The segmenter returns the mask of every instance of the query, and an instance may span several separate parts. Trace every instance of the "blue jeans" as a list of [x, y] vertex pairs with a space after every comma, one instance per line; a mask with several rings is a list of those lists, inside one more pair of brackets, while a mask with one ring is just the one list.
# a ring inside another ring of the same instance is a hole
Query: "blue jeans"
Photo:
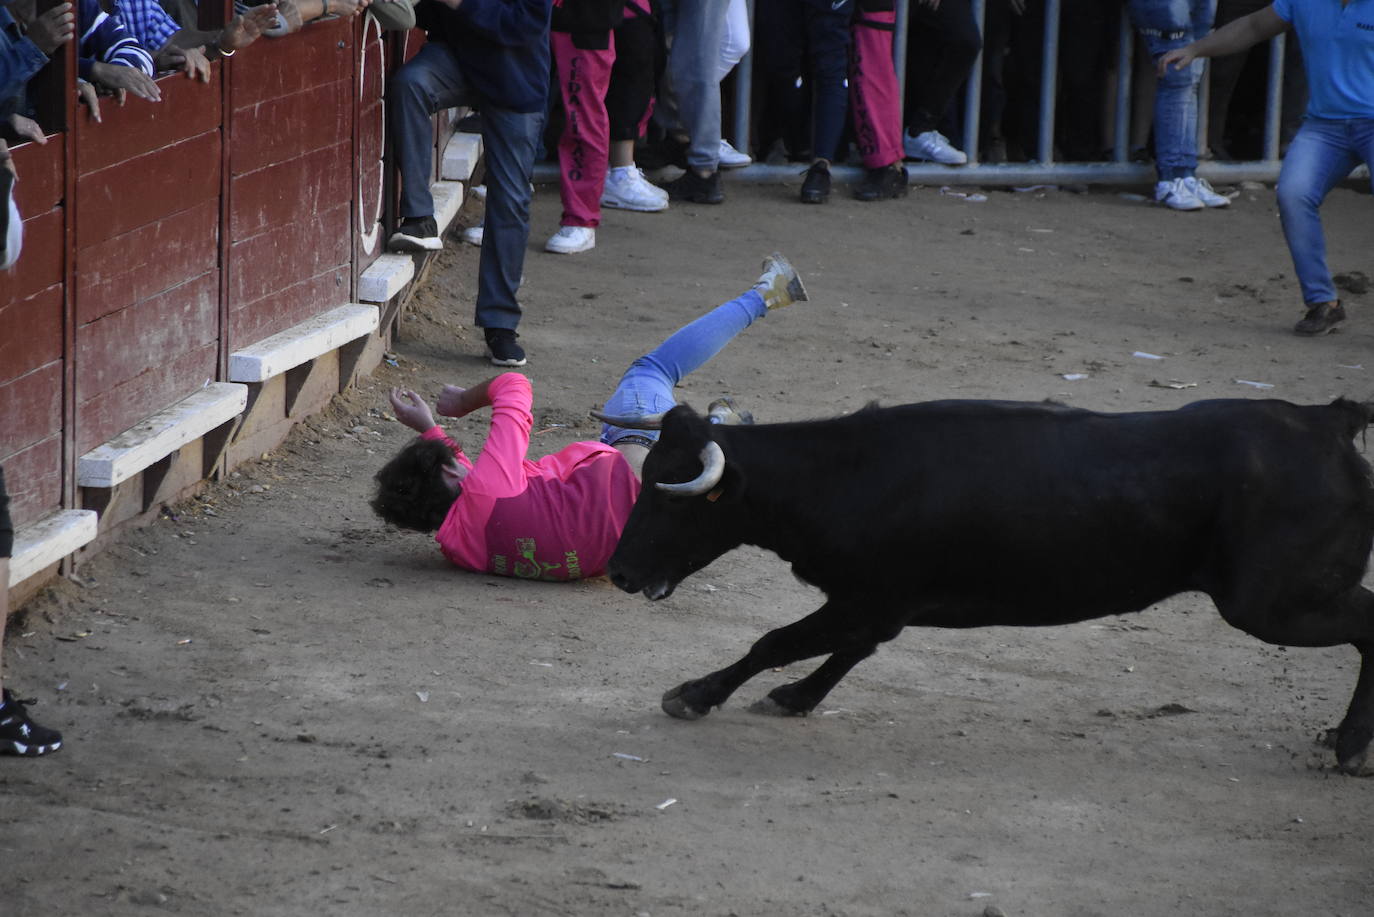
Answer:
[[670, 42], [667, 69], [670, 92], [659, 95], [659, 123], [667, 127], [680, 127], [690, 138], [686, 158], [691, 168], [705, 172], [715, 172], [718, 166], [721, 125], [720, 89], [717, 74], [729, 0], [662, 0], [662, 24]]
[[[529, 236], [530, 179], [537, 150], [541, 140], [545, 116], [543, 112], [523, 113], [481, 104], [487, 192], [474, 324], [480, 327], [515, 329], [522, 314], [516, 298]], [[478, 104], [479, 98], [466, 82], [450, 47], [442, 42], [429, 42], [392, 77], [389, 92], [391, 134], [402, 180], [401, 215], [406, 218], [432, 216], [435, 210], [429, 184], [433, 173], [433, 114], [448, 107]]]
[[[1153, 122], [1156, 169], [1160, 181], [1192, 176], [1197, 167], [1198, 111], [1198, 87], [1205, 62], [1199, 58], [1190, 67], [1183, 70], [1170, 69], [1157, 83]], [[1154, 61], [1168, 51], [1182, 47], [1209, 32], [1214, 17], [1216, 0], [1129, 0], [1129, 12], [1133, 23], [1144, 39]]]
[[[651, 352], [635, 360], [624, 374], [604, 409], [606, 415], [635, 416], [664, 412], [674, 407], [673, 389], [681, 380], [715, 356], [731, 339], [768, 311], [761, 295], [752, 289], [739, 297], [721, 305], [675, 332]], [[611, 446], [627, 435], [637, 435], [656, 441], [659, 431], [641, 431], [603, 424], [600, 440]]]
[[1301, 125], [1283, 160], [1277, 190], [1282, 227], [1300, 284], [1304, 301], [1308, 305], [1337, 300], [1336, 292], [1326, 260], [1326, 247], [1318, 208], [1332, 188], [1346, 177], [1362, 161], [1374, 170], [1374, 119], [1331, 120], [1308, 117]]

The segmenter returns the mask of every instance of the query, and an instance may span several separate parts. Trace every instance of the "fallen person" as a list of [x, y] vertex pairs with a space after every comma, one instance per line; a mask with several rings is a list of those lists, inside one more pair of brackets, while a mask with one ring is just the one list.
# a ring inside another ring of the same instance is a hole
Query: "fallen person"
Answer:
[[[532, 423], [530, 382], [523, 375], [508, 371], [470, 389], [446, 385], [436, 402], [439, 415], [460, 417], [490, 405], [493, 417], [486, 441], [475, 463], [435, 423], [428, 403], [413, 391], [393, 389], [389, 397], [397, 419], [420, 434], [377, 473], [373, 511], [393, 525], [434, 535], [446, 557], [459, 567], [477, 572], [554, 581], [576, 580], [603, 574], [638, 494], [640, 469], [658, 433], [604, 424], [599, 442], [576, 442], [535, 462], [526, 459]], [[738, 333], [771, 310], [808, 299], [800, 278], [786, 259], [776, 253], [763, 261], [764, 272], [751, 289], [678, 330], [651, 352], [636, 360], [622, 377], [605, 408], [607, 415], [632, 416], [659, 414], [674, 406], [673, 387], [719, 352]], [[723, 398], [708, 412], [715, 422], [740, 422], [744, 418]]]

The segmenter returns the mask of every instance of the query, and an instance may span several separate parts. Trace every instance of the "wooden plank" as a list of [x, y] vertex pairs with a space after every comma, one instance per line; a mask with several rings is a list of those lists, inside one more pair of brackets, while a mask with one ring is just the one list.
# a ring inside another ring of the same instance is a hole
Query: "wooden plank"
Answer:
[[219, 194], [219, 173], [215, 165], [219, 160], [219, 133], [211, 131], [111, 167], [77, 177], [77, 211], [80, 215], [76, 228], [76, 244], [79, 251], [213, 198]]
[[[351, 140], [352, 88], [350, 81], [340, 80], [281, 97], [264, 101], [249, 113], [237, 112], [231, 142], [232, 174], [239, 175], [295, 158], [303, 152], [330, 146]], [[347, 157], [338, 166], [348, 169]]]
[[311, 24], [286, 39], [261, 39], [251, 47], [251, 65], [235, 67], [233, 75], [233, 102], [236, 112], [253, 117], [260, 116], [249, 111], [269, 101], [348, 78], [354, 43], [351, 20], [333, 20]]
[[376, 330], [379, 324], [379, 309], [374, 305], [346, 304], [315, 316], [286, 330], [231, 354], [229, 378], [232, 382], [260, 383], [336, 349]]
[[84, 325], [218, 268], [219, 201], [214, 198], [82, 250], [78, 265], [76, 291], [77, 321]]
[[[231, 210], [230, 218], [231, 240], [237, 242], [266, 231], [278, 232], [283, 225], [309, 219], [315, 214], [350, 200], [350, 177], [347, 165], [351, 144], [341, 141], [330, 146], [307, 152], [299, 157], [231, 178]], [[313, 244], [313, 240], [306, 239], [299, 242]]]
[[0, 417], [4, 417], [4, 424], [0, 426], [0, 454], [17, 452], [58, 433], [61, 428], [62, 363], [53, 362], [0, 385]]
[[[85, 175], [136, 159], [156, 150], [181, 143], [187, 139], [208, 132], [218, 132], [221, 119], [219, 78], [222, 71], [220, 61], [211, 64], [212, 79], [208, 84], [187, 79], [184, 74], [165, 76], [157, 81], [162, 97], [160, 102], [153, 103], [130, 96], [122, 107], [110, 99], [101, 99], [101, 121], [97, 122], [84, 115], [77, 120], [77, 174]], [[215, 158], [195, 163], [202, 169], [212, 169]]]
[[259, 300], [231, 309], [228, 333], [232, 349], [237, 349], [283, 330], [318, 313], [346, 302], [346, 294], [349, 288], [349, 266], [343, 265], [306, 278]]
[[117, 436], [84, 454], [78, 462], [78, 484], [83, 487], [112, 487], [132, 477], [192, 441], [243, 413], [247, 404], [247, 386], [228, 382], [213, 382], [149, 416]]
[[7, 491], [11, 499], [10, 512], [15, 527], [25, 525], [60, 507], [61, 499], [61, 435], [54, 433], [6, 456], [0, 447], [0, 463], [5, 469]]
[[13, 589], [30, 577], [55, 564], [94, 540], [98, 532], [98, 516], [94, 510], [66, 510], [51, 514], [16, 530], [7, 586]]
[[[348, 264], [350, 252], [350, 206], [344, 203], [299, 222], [276, 226], [273, 230], [233, 244], [229, 269], [231, 303], [249, 303], [289, 286], [303, 277], [313, 276], [331, 267]], [[347, 289], [330, 306], [335, 306], [347, 299]]]
[[212, 378], [216, 367], [216, 346], [211, 344], [197, 350], [150, 365], [142, 371], [106, 390], [94, 390], [77, 385], [77, 397], [74, 447], [79, 455], [118, 434], [162, 407], [201, 387]]
[[216, 339], [218, 329], [213, 305], [216, 280], [213, 274], [207, 273], [126, 308], [79, 327], [76, 341], [77, 385], [86, 391], [106, 389], [156, 363], [200, 348]]
[[21, 213], [27, 219], [57, 208], [63, 197], [63, 153], [62, 136], [56, 135], [43, 145], [31, 142], [10, 147], [19, 181], [15, 184], [15, 197]]
[[58, 285], [54, 285], [26, 300], [0, 305], [0, 381], [9, 381], [32, 371], [46, 364], [58, 361], [62, 354], [62, 288]]
[[19, 262], [8, 271], [0, 274], [0, 303], [29, 299], [48, 287], [61, 284], [63, 277], [63, 254], [65, 234], [64, 213], [63, 209], [51, 209], [24, 220], [24, 240]]

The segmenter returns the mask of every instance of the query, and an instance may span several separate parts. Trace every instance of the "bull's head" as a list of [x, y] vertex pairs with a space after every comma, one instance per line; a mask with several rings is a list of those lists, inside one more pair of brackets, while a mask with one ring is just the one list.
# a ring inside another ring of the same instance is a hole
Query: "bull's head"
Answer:
[[[644, 461], [641, 492], [607, 568], [613, 584], [630, 593], [643, 592], [651, 601], [667, 597], [683, 579], [742, 542], [731, 507], [744, 481], [738, 470], [730, 467], [720, 441], [729, 435], [727, 428], [711, 424], [687, 406], [677, 406], [661, 418], [661, 436]], [[623, 417], [611, 422], [628, 427]]]

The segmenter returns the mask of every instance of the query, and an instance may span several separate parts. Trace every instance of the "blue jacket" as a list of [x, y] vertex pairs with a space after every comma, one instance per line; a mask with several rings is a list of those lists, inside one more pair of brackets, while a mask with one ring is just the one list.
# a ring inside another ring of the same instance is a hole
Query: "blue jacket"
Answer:
[[520, 113], [543, 111], [546, 105], [550, 76], [550, 55], [549, 32], [551, 0], [464, 0], [456, 10], [451, 10], [437, 0], [420, 0], [416, 7], [417, 25], [426, 30], [429, 39], [450, 46], [465, 79], [490, 105]]

